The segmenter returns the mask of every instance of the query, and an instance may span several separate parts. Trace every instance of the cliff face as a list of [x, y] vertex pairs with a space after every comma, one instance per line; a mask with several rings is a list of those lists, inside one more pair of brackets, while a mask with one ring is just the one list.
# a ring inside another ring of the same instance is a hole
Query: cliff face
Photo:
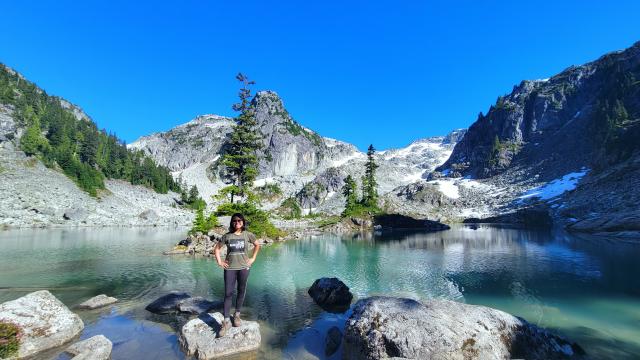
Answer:
[[550, 79], [521, 82], [510, 94], [499, 98], [485, 116], [481, 114], [454, 150], [449, 160], [437, 169], [482, 178], [493, 176], [515, 167], [527, 167], [540, 174], [543, 178], [551, 179], [584, 167], [596, 169], [616, 164], [629, 158], [640, 146], [637, 140], [640, 109], [640, 42], [625, 50], [608, 54], [595, 61], [581, 66], [571, 67]]

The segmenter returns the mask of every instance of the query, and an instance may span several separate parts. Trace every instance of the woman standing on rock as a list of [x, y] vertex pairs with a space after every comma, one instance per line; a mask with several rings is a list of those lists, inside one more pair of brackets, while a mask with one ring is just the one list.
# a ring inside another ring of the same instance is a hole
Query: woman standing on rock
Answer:
[[[260, 249], [260, 244], [256, 241], [256, 237], [253, 233], [246, 231], [244, 215], [236, 212], [231, 218], [229, 230], [216, 245], [214, 251], [215, 257], [218, 265], [224, 269], [224, 283], [225, 287], [224, 308], [224, 320], [219, 333], [220, 337], [224, 336], [231, 326], [230, 319], [230, 312], [233, 290], [237, 282], [237, 295], [235, 311], [233, 318], [233, 327], [241, 326], [240, 311], [243, 304], [246, 291], [246, 286], [251, 266], [254, 262]], [[224, 244], [227, 246], [227, 255], [223, 262], [220, 257], [220, 250]], [[250, 242], [255, 246], [253, 256], [249, 259], [247, 253]]]

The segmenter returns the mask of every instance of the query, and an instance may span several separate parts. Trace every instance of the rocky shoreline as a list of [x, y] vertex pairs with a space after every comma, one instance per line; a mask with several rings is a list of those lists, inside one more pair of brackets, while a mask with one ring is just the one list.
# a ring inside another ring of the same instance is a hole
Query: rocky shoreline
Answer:
[[[346, 314], [350, 310], [343, 327], [334, 326], [316, 340], [325, 342], [325, 355], [331, 356], [341, 349], [344, 359], [378, 359], [391, 358], [414, 359], [501, 359], [516, 358], [539, 359], [583, 359], [587, 356], [579, 345], [522, 319], [493, 308], [439, 299], [421, 301], [391, 296], [376, 296], [360, 299], [352, 306], [353, 297], [347, 285], [336, 278], [319, 278], [309, 287], [308, 293], [319, 307], [326, 311]], [[16, 330], [10, 340], [12, 349], [4, 348], [7, 342], [1, 342], [3, 358], [30, 357], [44, 352], [63, 351], [73, 355], [78, 359], [109, 359], [113, 347], [112, 342], [101, 334], [69, 345], [85, 329], [82, 320], [49, 292], [41, 290], [7, 302], [0, 304], [0, 324], [13, 326]], [[155, 300], [145, 308], [152, 313], [174, 315], [183, 314], [177, 324], [178, 339], [184, 353], [201, 360], [214, 359], [236, 354], [255, 352], [261, 347], [262, 337], [259, 322], [246, 319], [221, 337], [220, 332], [223, 315], [215, 310], [221, 308], [222, 302], [193, 297], [184, 292], [174, 291]], [[112, 304], [116, 299], [101, 295], [84, 302], [100, 307]]]

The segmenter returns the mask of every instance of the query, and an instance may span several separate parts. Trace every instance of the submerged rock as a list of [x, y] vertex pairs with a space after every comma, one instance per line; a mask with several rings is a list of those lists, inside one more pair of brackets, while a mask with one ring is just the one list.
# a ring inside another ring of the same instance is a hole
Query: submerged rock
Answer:
[[178, 306], [181, 301], [191, 297], [188, 293], [182, 292], [173, 291], [168, 294], [160, 297], [148, 305], [147, 305], [145, 309], [153, 313], [162, 314], [174, 312], [178, 311]]
[[19, 349], [16, 355], [20, 358], [30, 356], [45, 350], [59, 346], [72, 339], [83, 330], [84, 325], [80, 317], [72, 312], [61, 302], [47, 290], [41, 290], [26, 295], [20, 298], [0, 304], [0, 322], [12, 323], [18, 327], [21, 333]]
[[333, 311], [333, 310], [341, 312], [347, 309], [350, 304], [353, 296], [346, 285], [340, 280], [334, 277], [335, 278], [321, 278], [316, 280], [309, 289], [308, 293], [318, 305], [329, 311]]
[[109, 305], [114, 303], [118, 301], [118, 299], [113, 297], [109, 297], [105, 294], [101, 294], [91, 298], [84, 302], [78, 305], [78, 308], [85, 309], [95, 309]]
[[197, 314], [201, 314], [217, 308], [222, 308], [224, 302], [220, 301], [211, 301], [202, 297], [191, 297], [180, 301], [177, 305], [178, 311], [185, 313]]
[[337, 326], [332, 326], [327, 333], [325, 344], [325, 355], [328, 357], [332, 356], [338, 349], [342, 341], [342, 333]]
[[258, 349], [260, 345], [261, 339], [259, 324], [254, 321], [243, 320], [241, 327], [231, 327], [223, 337], [217, 337], [219, 331], [224, 318], [221, 313], [217, 313], [202, 314], [198, 318], [190, 320], [182, 328], [179, 340], [189, 355], [192, 355], [200, 360], [212, 359], [239, 353]]
[[471, 305], [445, 300], [431, 300], [423, 303], [409, 299], [389, 297], [373, 297], [359, 300], [354, 307], [353, 312], [346, 324], [344, 339], [344, 359], [379, 359], [393, 357], [416, 359], [468, 359], [508, 359], [515, 358], [538, 359], [559, 359], [580, 358], [584, 353], [580, 347], [524, 320], [501, 311], [482, 306]]
[[103, 335], [97, 335], [87, 339], [76, 343], [67, 348], [65, 351], [75, 356], [71, 360], [105, 360], [109, 359], [112, 351], [112, 342]]

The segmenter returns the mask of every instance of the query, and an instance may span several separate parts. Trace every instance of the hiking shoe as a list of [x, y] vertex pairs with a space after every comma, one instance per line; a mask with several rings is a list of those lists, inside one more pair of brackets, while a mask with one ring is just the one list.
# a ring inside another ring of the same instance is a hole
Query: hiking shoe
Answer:
[[221, 327], [218, 334], [218, 337], [223, 337], [226, 335], [227, 331], [231, 326], [228, 321], [224, 320], [223, 321]]
[[232, 321], [233, 327], [237, 327], [241, 326], [242, 322], [241, 318], [239, 313], [235, 313], [233, 317], [232, 316]]

